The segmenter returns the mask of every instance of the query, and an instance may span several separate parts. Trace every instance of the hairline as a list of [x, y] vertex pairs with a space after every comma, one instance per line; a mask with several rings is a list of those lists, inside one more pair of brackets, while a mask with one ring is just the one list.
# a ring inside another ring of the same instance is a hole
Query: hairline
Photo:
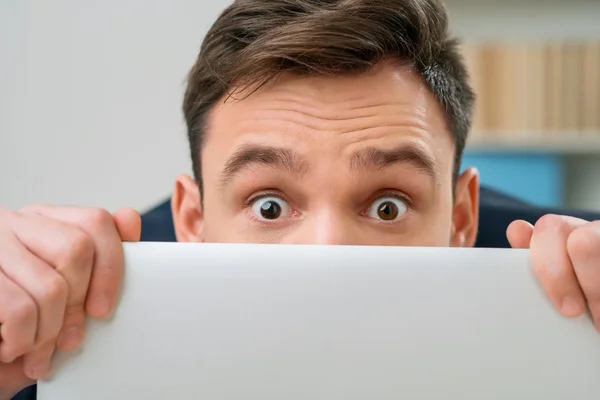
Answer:
[[[263, 79], [258, 79], [244, 83], [233, 84], [225, 90], [223, 95], [206, 109], [201, 118], [196, 122], [197, 126], [193, 128], [200, 138], [197, 143], [198, 148], [191, 150], [200, 152], [200, 163], [204, 158], [201, 154], [210, 131], [211, 131], [211, 122], [217, 107], [230, 101], [242, 101], [249, 97], [266, 84], [275, 80], [283, 73], [288, 73], [293, 75], [298, 78], [308, 78], [316, 76], [323, 77], [358, 77], [371, 72], [386, 62], [393, 62], [398, 71], [402, 68], [410, 68], [415, 73], [417, 78], [432, 97], [443, 116], [445, 128], [445, 134], [450, 135], [452, 150], [453, 151], [452, 160], [451, 171], [453, 183], [453, 192], [457, 182], [458, 175], [460, 174], [459, 167], [454, 164], [462, 160], [462, 154], [457, 159], [457, 145], [456, 134], [452, 132], [451, 125], [448, 114], [444, 109], [441, 101], [431, 88], [425, 78], [423, 72], [419, 71], [412, 60], [390, 55], [373, 64], [370, 68], [363, 71], [345, 71], [335, 75], [329, 75], [325, 74], [317, 75], [312, 75], [292, 70], [286, 71], [268, 76]], [[203, 195], [203, 180], [201, 175], [203, 169], [200, 165], [200, 171], [193, 171], [195, 175], [199, 172], [200, 176], [195, 176], [195, 179], [200, 189], [200, 194]], [[241, 93], [243, 97], [239, 98], [234, 97], [236, 93]]]

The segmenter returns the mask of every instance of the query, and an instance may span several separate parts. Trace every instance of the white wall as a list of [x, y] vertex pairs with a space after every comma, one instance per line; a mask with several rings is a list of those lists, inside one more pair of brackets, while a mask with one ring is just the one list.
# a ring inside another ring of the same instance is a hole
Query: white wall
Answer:
[[[190, 171], [188, 150], [180, 107], [186, 73], [193, 62], [204, 33], [229, 0], [113, 0], [97, 1], [55, 0], [1, 0], [0, 5], [0, 203], [14, 209], [33, 202], [103, 206], [112, 210], [120, 206], [132, 206], [142, 210], [169, 194], [176, 174]], [[456, 33], [473, 38], [600, 35], [600, 0], [502, 0], [448, 0]], [[589, 194], [600, 199], [600, 191]]]
[[111, 209], [126, 205], [143, 209], [168, 195], [177, 174], [190, 171], [187, 143], [180, 107], [186, 74], [193, 63], [204, 34], [228, 1], [168, 0], [158, 1], [136, 0], [79, 1], [75, 0], [1, 0], [0, 5], [0, 203], [14, 209], [33, 202], [102, 206]]
[[554, 38], [577, 38], [600, 37], [600, 1], [596, 0], [445, 0], [450, 11], [451, 23], [454, 32], [458, 35], [469, 39], [480, 40], [498, 39], [507, 40], [530, 40]]

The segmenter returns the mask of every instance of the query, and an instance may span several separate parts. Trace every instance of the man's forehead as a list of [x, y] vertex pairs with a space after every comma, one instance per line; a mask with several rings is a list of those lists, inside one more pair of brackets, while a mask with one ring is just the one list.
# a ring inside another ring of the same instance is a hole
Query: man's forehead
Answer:
[[[340, 109], [344, 106], [358, 106], [362, 103], [383, 102], [412, 104], [422, 100], [417, 98], [413, 94], [429, 92], [420, 75], [409, 65], [403, 65], [398, 62], [385, 61], [364, 72], [334, 76], [312, 76], [290, 72], [285, 72], [259, 86], [233, 87], [216, 106], [213, 115], [231, 111], [251, 110], [276, 101], [298, 102], [317, 107], [328, 107]], [[435, 100], [431, 94], [431, 100]]]
[[[208, 162], [207, 157], [222, 165], [242, 145], [250, 141], [256, 141], [275, 146], [306, 146], [315, 148], [315, 143], [320, 142], [328, 146], [345, 146], [353, 142], [375, 141], [377, 146], [397, 146], [399, 136], [417, 139], [439, 148], [438, 137], [443, 138], [445, 150], [453, 151], [453, 142], [447, 128], [446, 121], [437, 101], [421, 81], [420, 76], [411, 68], [388, 63], [360, 75], [332, 77], [310, 77], [285, 74], [250, 92], [239, 92], [219, 103], [210, 113], [207, 126], [204, 150], [211, 146], [210, 152], [219, 152], [222, 156], [203, 154], [203, 159]], [[331, 131], [340, 135], [330, 135]]]
[[245, 126], [250, 122], [270, 121], [275, 120], [284, 112], [295, 112], [304, 116], [324, 120], [354, 120], [365, 115], [375, 116], [401, 112], [409, 112], [417, 114], [429, 123], [446, 129], [447, 124], [437, 100], [427, 88], [420, 76], [412, 67], [386, 63], [364, 73], [344, 76], [316, 76], [310, 77], [285, 73], [259, 87], [249, 87], [243, 90], [231, 92], [213, 107], [206, 120], [206, 129], [209, 136], [211, 131], [216, 131], [220, 135], [225, 131], [231, 131], [238, 124]]

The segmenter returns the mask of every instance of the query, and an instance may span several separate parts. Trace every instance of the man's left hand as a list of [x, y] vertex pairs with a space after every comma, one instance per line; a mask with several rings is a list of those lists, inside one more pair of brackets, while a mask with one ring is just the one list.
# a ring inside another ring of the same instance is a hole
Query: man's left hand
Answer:
[[586, 304], [593, 317], [596, 328], [600, 331], [600, 221], [591, 222], [571, 217], [548, 214], [539, 219], [534, 227], [526, 221], [516, 220], [507, 228], [507, 236], [512, 248], [529, 248], [531, 253], [531, 259], [535, 273], [557, 309], [564, 315], [568, 317], [576, 317], [582, 315], [586, 310]]

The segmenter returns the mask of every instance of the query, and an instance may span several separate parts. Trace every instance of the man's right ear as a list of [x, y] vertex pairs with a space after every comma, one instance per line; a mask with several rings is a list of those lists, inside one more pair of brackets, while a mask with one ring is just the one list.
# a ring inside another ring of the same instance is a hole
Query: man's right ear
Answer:
[[176, 237], [178, 242], [203, 242], [203, 232], [204, 222], [201, 197], [198, 185], [189, 175], [181, 175], [177, 177], [174, 190], [171, 201], [171, 206]]

